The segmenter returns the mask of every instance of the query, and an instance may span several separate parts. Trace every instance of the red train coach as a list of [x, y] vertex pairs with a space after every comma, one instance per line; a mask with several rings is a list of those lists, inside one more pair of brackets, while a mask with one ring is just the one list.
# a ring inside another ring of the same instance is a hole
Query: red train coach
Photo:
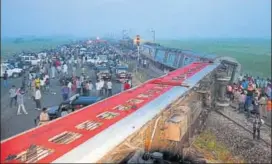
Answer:
[[[194, 63], [185, 67], [172, 72], [167, 75], [154, 80], [151, 80], [137, 87], [121, 93], [72, 113], [64, 117], [60, 118], [42, 126], [38, 127], [17, 135], [1, 142], [1, 163], [50, 163], [57, 160], [80, 145], [82, 145], [91, 139], [98, 136], [98, 134], [107, 129], [110, 129], [113, 124], [115, 124], [123, 119], [159, 97], [175, 86], [172, 85], [180, 85], [186, 79], [200, 71], [208, 65], [208, 63]], [[97, 149], [91, 147], [88, 149]], [[111, 134], [115, 136], [119, 134]], [[110, 135], [108, 139], [110, 140]]]

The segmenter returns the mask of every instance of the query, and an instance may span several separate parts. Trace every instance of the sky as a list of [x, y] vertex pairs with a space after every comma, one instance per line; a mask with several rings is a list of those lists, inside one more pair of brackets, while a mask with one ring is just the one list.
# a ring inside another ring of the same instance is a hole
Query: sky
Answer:
[[123, 28], [127, 30], [128, 35], [133, 36], [137, 34], [147, 38], [152, 38], [151, 28], [156, 31], [156, 38], [180, 39], [181, 38], [237, 38], [241, 37], [252, 38], [271, 38], [271, 0], [1, 0], [1, 37], [42, 36], [66, 35], [82, 37], [91, 36], [101, 36], [99, 37], [110, 36], [121, 37]]

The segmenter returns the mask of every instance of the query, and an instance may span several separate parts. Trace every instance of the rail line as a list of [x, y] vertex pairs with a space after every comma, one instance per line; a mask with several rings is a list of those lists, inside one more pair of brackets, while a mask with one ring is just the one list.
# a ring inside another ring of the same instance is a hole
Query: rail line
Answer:
[[[220, 115], [232, 122], [246, 131], [252, 134], [253, 132], [254, 131], [247, 129], [249, 128], [246, 128], [242, 125], [232, 119], [226, 115], [221, 112], [217, 110], [215, 110], [213, 111]], [[271, 146], [271, 143], [268, 142], [261, 137], [260, 136], [260, 140], [263, 141], [266, 145]]]

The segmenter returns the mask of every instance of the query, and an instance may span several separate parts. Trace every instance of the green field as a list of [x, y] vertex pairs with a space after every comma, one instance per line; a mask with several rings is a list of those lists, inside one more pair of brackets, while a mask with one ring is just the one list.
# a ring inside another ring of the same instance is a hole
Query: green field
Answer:
[[[242, 64], [242, 68], [244, 72], [259, 76], [266, 77], [271, 77], [271, 40], [267, 39], [204, 39], [197, 40], [159, 40], [158, 42], [165, 46], [169, 47], [180, 48], [186, 50], [192, 50], [196, 52], [205, 53], [209, 53], [214, 54], [220, 56], [229, 56], [235, 58]], [[43, 49], [53, 48], [60, 44], [68, 43], [75, 38], [59, 37], [51, 38], [22, 38], [17, 38], [16, 42], [12, 39], [2, 40], [1, 45], [1, 57], [4, 58], [14, 53], [24, 50], [35, 51], [33, 52], [39, 51]]]
[[192, 50], [198, 52], [218, 55], [219, 56], [229, 56], [235, 58], [242, 64], [242, 68], [243, 72], [249, 73], [255, 75], [265, 77], [271, 77], [271, 40], [267, 39], [217, 39], [219, 40], [213, 39], [201, 39], [197, 40], [172, 40], [170, 41], [162, 40], [158, 42], [167, 47], [179, 48], [187, 50]]
[[5, 58], [4, 59], [13, 54], [18, 52], [23, 51], [21, 50], [28, 51], [37, 52], [42, 50], [45, 49], [55, 48], [58, 45], [68, 43], [72, 41], [71, 38], [66, 38], [68, 37], [62, 38], [57, 37], [55, 38], [25, 38], [9, 39], [1, 40], [1, 58]]

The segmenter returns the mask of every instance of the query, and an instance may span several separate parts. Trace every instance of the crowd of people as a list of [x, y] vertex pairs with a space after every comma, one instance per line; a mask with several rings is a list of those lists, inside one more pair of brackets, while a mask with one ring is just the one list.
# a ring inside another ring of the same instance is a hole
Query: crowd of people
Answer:
[[[26, 72], [22, 78], [22, 82], [21, 87], [17, 88], [13, 85], [9, 90], [10, 98], [10, 107], [12, 108], [14, 105], [18, 107], [17, 115], [25, 114], [29, 114], [28, 113], [25, 106], [24, 100], [26, 96], [31, 96], [36, 105], [36, 110], [42, 110], [40, 117], [41, 122], [46, 122], [46, 109], [42, 107], [42, 98], [44, 94], [56, 94], [51, 88], [52, 84], [51, 84], [54, 79], [59, 81], [61, 86], [60, 93], [63, 101], [65, 101], [74, 94], [78, 94], [82, 96], [88, 96], [107, 97], [112, 96], [113, 92], [113, 86], [112, 79], [106, 79], [100, 78], [96, 79], [90, 79], [87, 72], [86, 73], [86, 68], [91, 68], [87, 60], [87, 56], [83, 54], [84, 55], [79, 55], [79, 53], [59, 52], [61, 53], [55, 53], [52, 55], [48, 55], [36, 66], [30, 69]], [[127, 80], [129, 81], [125, 81], [120, 90], [123, 91], [131, 88], [132, 84], [131, 80]], [[94, 51], [95, 55], [100, 52], [108, 52], [107, 48], [102, 48], [98, 46]], [[81, 71], [80, 75], [76, 74]], [[4, 79], [7, 81], [7, 77]], [[5, 86], [7, 85], [5, 82]]]
[[236, 85], [236, 83], [227, 86], [227, 95], [230, 99], [238, 104], [238, 108], [236, 109], [241, 113], [245, 113], [246, 118], [250, 118], [252, 115], [254, 119], [253, 124], [253, 137], [255, 140], [256, 136], [256, 132], [257, 134], [257, 139], [260, 139], [260, 128], [262, 124], [266, 121], [268, 124], [271, 123], [271, 104], [272, 100], [271, 89], [272, 85], [271, 84], [271, 80], [262, 78], [245, 75], [241, 75], [239, 78], [239, 81]]

